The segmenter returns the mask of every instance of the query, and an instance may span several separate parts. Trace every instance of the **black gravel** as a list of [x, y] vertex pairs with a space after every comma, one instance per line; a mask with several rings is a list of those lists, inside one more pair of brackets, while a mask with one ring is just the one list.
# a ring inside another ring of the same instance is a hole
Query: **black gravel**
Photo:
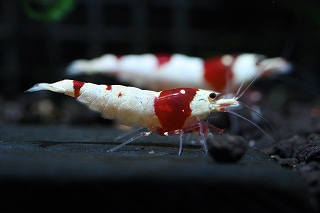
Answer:
[[213, 137], [211, 134], [207, 139], [208, 151], [209, 153], [213, 158], [214, 159], [219, 162], [235, 162], [241, 159], [246, 152], [247, 146], [247, 142], [242, 137], [238, 136], [234, 136], [226, 134], [224, 134], [219, 137]]

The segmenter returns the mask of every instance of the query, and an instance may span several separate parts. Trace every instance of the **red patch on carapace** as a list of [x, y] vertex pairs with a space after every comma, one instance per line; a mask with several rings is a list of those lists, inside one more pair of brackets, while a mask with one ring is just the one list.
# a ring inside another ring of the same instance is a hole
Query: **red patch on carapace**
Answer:
[[160, 66], [165, 63], [166, 63], [170, 60], [171, 56], [172, 55], [166, 54], [159, 54], [155, 55], [157, 58], [158, 62], [158, 66]]
[[121, 91], [118, 95], [118, 99], [119, 98], [123, 96], [123, 93]]
[[162, 128], [158, 130], [158, 134], [162, 135], [166, 132], [182, 129], [185, 123], [186, 119], [190, 116], [192, 112], [190, 106], [190, 104], [194, 97], [198, 89], [192, 88], [177, 88], [175, 89], [165, 90], [160, 93], [159, 97], [155, 98], [154, 103], [155, 114], [158, 118]]
[[80, 91], [81, 87], [86, 83], [83, 82], [74, 80], [73, 83], [74, 93], [74, 97], [77, 98], [81, 95]]
[[112, 90], [112, 86], [110, 85], [106, 85], [106, 90]]
[[233, 74], [231, 69], [233, 63], [231, 63], [231, 66], [225, 66], [222, 62], [222, 57], [215, 57], [205, 60], [204, 65], [205, 72], [204, 75], [205, 80], [210, 84], [215, 91], [222, 92], [226, 92], [222, 90], [224, 90], [227, 84], [227, 79], [229, 82], [233, 78]]

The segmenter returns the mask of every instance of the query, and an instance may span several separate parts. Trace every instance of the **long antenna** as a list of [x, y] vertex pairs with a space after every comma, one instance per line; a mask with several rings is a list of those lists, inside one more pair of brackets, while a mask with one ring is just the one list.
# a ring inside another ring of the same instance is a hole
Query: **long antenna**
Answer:
[[257, 116], [264, 121], [270, 126], [276, 137], [276, 141], [280, 141], [279, 140], [278, 136], [274, 128], [268, 120], [264, 118], [261, 114], [251, 108], [247, 105], [241, 102], [239, 102], [240, 104], [249, 110]]
[[[235, 97], [239, 97], [238, 96], [241, 90], [248, 75], [248, 71], [247, 71], [245, 76], [242, 82], [241, 83], [241, 84], [238, 89], [236, 93]], [[253, 60], [249, 68], [250, 69], [252, 67], [255, 60]]]
[[265, 131], [259, 126], [250, 120], [233, 111], [229, 110], [231, 111], [228, 110], [227, 112], [236, 116], [250, 123], [260, 130], [261, 131], [270, 139], [275, 142], [277, 142], [277, 140], [276, 140], [272, 137]]
[[263, 70], [269, 65], [270, 61], [261, 69], [261, 70], [259, 74], [255, 76], [255, 77], [243, 91], [239, 94], [238, 94], [240, 90], [243, 85], [244, 81], [242, 81], [242, 83], [237, 92], [236, 97], [235, 95], [235, 100], [237, 100], [243, 96], [243, 95], [254, 82], [262, 73]]
[[226, 69], [226, 73], [225, 77], [226, 83], [225, 92], [226, 96], [230, 91], [230, 82], [231, 84], [230, 80], [231, 70], [231, 66], [228, 66]]

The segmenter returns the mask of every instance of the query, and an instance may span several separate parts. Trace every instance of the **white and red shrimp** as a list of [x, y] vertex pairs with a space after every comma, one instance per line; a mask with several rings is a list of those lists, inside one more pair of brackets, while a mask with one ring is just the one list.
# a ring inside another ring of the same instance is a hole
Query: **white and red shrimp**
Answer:
[[[180, 135], [180, 140], [179, 155], [181, 154], [183, 137], [184, 133], [199, 132], [204, 141], [206, 136], [209, 132], [210, 128], [220, 132], [223, 130], [211, 126], [203, 121], [211, 112], [228, 112], [232, 109], [241, 107], [241, 103], [237, 101], [238, 97], [228, 99], [219, 97], [220, 93], [213, 91], [205, 90], [194, 88], [178, 88], [166, 90], [158, 92], [119, 85], [99, 85], [72, 80], [63, 80], [52, 84], [46, 83], [38, 83], [26, 92], [33, 92], [43, 90], [47, 90], [68, 95], [75, 98], [93, 110], [100, 112], [104, 118], [113, 119], [124, 125], [136, 127], [144, 127], [150, 130], [147, 132], [143, 132], [110, 150], [113, 151], [142, 136], [146, 136], [152, 133], [156, 133], [162, 136]], [[206, 151], [207, 149], [205, 142], [203, 143]]]
[[151, 90], [158, 91], [173, 88], [184, 87], [188, 87], [212, 90], [219, 92], [223, 92], [227, 91], [235, 94], [237, 88], [242, 84], [248, 84], [257, 76], [268, 76], [274, 74], [281, 74], [290, 72], [292, 69], [292, 65], [284, 59], [280, 57], [274, 58], [266, 58], [259, 54], [243, 53], [245, 54], [219, 56], [206, 59], [178, 54], [168, 55], [170, 54], [154, 54], [132, 55], [117, 56], [112, 54], [107, 54], [91, 60], [77, 60], [71, 63], [67, 69], [67, 75], [83, 74], [93, 74], [97, 73], [112, 74], [116, 75], [118, 79], [122, 82], [128, 83], [139, 88], [146, 88]]

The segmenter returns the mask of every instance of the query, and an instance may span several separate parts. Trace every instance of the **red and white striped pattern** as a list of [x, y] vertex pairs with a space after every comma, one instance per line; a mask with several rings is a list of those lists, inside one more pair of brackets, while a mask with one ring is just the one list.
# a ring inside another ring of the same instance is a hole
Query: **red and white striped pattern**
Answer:
[[262, 76], [279, 73], [288, 73], [292, 68], [291, 64], [282, 58], [261, 59], [261, 55], [245, 53], [236, 55], [226, 55], [210, 58], [205, 60], [200, 58], [187, 56], [180, 54], [160, 54], [156, 55], [152, 54], [118, 56], [111, 54], [107, 54], [91, 60], [75, 60], [67, 69], [67, 73], [70, 75], [85, 73], [86, 74], [103, 73], [108, 74], [116, 74], [120, 81], [132, 84], [134, 86], [142, 88], [147, 88], [156, 91], [180, 87], [188, 87], [206, 89], [221, 92], [225, 92], [227, 83], [230, 86], [231, 92], [236, 91], [242, 82], [247, 83], [251, 82], [257, 75], [262, 74]]
[[201, 120], [206, 118], [212, 111], [224, 112], [226, 107], [240, 105], [235, 99], [217, 99], [219, 93], [212, 91], [204, 90], [193, 88], [177, 88], [158, 92], [147, 90], [143, 90], [133, 87], [128, 87], [120, 85], [99, 85], [72, 80], [63, 80], [58, 82], [50, 84], [46, 83], [39, 83], [26, 91], [33, 92], [43, 90], [49, 90], [54, 92], [63, 93], [75, 98], [80, 102], [84, 104], [93, 110], [100, 112], [104, 118], [113, 119], [124, 125], [133, 126], [145, 127], [156, 133], [163, 135], [168, 135], [177, 134], [181, 132], [186, 132], [199, 131], [199, 124]]

